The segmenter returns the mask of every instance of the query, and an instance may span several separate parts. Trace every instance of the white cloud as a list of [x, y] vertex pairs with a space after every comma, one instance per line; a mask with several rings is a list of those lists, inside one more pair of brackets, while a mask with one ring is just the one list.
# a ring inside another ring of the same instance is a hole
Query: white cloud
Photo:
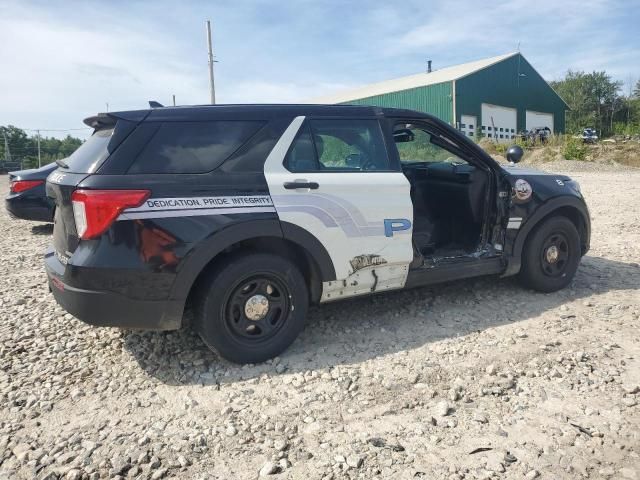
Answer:
[[157, 43], [136, 25], [110, 27], [103, 29], [90, 27], [88, 23], [67, 24], [39, 9], [15, 6], [4, 9], [0, 22], [0, 43], [6, 47], [0, 50], [0, 65], [9, 66], [0, 77], [0, 91], [8, 93], [0, 115], [0, 124], [11, 123], [29, 128], [67, 128], [80, 126], [83, 117], [106, 109], [105, 103], [110, 102], [111, 109], [145, 108], [147, 100], [154, 98], [168, 99], [175, 92], [186, 102], [198, 102], [200, 94], [206, 96], [206, 79], [198, 76], [190, 63], [180, 61], [180, 52], [171, 51], [171, 45]]
[[9, 123], [28, 128], [82, 128], [81, 118], [105, 110], [107, 101], [111, 110], [145, 108], [150, 98], [169, 105], [173, 93], [179, 104], [199, 104], [208, 102], [208, 82], [203, 22], [207, 18], [214, 19], [214, 38], [217, 56], [216, 81], [218, 101], [231, 103], [303, 101], [346, 88], [422, 71], [427, 59], [433, 59], [436, 68], [512, 51], [520, 41], [523, 53], [543, 76], [552, 79], [560, 77], [567, 69], [604, 70], [623, 80], [640, 77], [640, 38], [635, 34], [634, 5], [620, 0], [594, 0], [585, 4], [583, 0], [551, 1], [512, 0], [483, 4], [470, 0], [448, 1], [405, 0], [401, 2], [372, 1], [353, 9], [336, 0], [289, 2], [237, 0], [232, 3], [160, 0], [153, 2], [97, 2], [49, 3], [3, 0], [0, 4], [0, 125]]

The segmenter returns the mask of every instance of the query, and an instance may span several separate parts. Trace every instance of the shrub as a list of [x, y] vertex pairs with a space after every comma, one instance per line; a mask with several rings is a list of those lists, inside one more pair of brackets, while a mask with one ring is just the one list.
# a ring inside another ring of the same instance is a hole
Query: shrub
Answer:
[[562, 154], [565, 159], [570, 160], [585, 160], [588, 152], [588, 147], [583, 143], [581, 139], [574, 138], [573, 136], [568, 135], [564, 137], [565, 142], [562, 148]]
[[501, 143], [496, 143], [495, 146], [496, 153], [497, 153], [504, 156], [505, 155], [507, 150], [510, 145], [511, 144]]

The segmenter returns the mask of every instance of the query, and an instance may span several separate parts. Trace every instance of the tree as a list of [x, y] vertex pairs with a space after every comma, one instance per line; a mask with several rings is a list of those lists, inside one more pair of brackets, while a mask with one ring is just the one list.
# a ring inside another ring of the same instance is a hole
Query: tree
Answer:
[[637, 99], [640, 98], [640, 78], [636, 83], [633, 92], [632, 97]]
[[[4, 149], [4, 142], [3, 133], [6, 135], [11, 155], [13, 161], [17, 161], [22, 162], [23, 168], [28, 168], [37, 167], [38, 163], [38, 149], [36, 136], [28, 136], [25, 131], [12, 125], [5, 126], [0, 126], [0, 161], [5, 161], [6, 157]], [[67, 157], [73, 153], [83, 142], [79, 139], [68, 135], [62, 140], [51, 137], [42, 137], [40, 140], [41, 164], [45, 165], [59, 159]]]
[[615, 106], [619, 99], [618, 94], [622, 85], [622, 81], [612, 81], [610, 76], [604, 72], [595, 72], [586, 75], [588, 91], [591, 99], [595, 101], [597, 127], [599, 131], [611, 133], [612, 127], [612, 118], [615, 112]]
[[570, 69], [562, 80], [551, 82], [551, 86], [566, 100], [571, 109], [567, 114], [567, 130], [576, 133], [586, 127], [595, 127], [601, 134], [606, 135], [612, 133], [614, 120], [617, 112], [623, 110], [623, 103], [619, 94], [622, 85], [621, 81], [613, 81], [605, 71], [588, 73], [572, 71]]

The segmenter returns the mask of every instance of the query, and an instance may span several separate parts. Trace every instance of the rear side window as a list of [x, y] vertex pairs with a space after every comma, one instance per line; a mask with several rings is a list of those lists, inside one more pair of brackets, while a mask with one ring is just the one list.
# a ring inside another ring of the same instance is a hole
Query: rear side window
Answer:
[[86, 141], [73, 153], [63, 161], [68, 165], [68, 169], [64, 170], [75, 173], [92, 173], [96, 171], [109, 154], [108, 148], [114, 129], [112, 128], [95, 131], [91, 137]]
[[219, 166], [254, 135], [262, 126], [264, 122], [252, 121], [212, 121], [210, 122], [168, 122], [161, 124], [158, 130], [131, 166], [128, 173], [139, 174], [157, 174], [203, 173], [211, 171]]

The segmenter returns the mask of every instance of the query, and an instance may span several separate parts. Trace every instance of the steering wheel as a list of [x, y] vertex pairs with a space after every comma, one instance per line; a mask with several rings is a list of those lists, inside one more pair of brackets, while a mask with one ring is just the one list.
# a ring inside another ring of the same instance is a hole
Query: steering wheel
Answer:
[[360, 167], [361, 170], [377, 170], [378, 166], [366, 153], [362, 152], [361, 151], [360, 156], [361, 156]]

